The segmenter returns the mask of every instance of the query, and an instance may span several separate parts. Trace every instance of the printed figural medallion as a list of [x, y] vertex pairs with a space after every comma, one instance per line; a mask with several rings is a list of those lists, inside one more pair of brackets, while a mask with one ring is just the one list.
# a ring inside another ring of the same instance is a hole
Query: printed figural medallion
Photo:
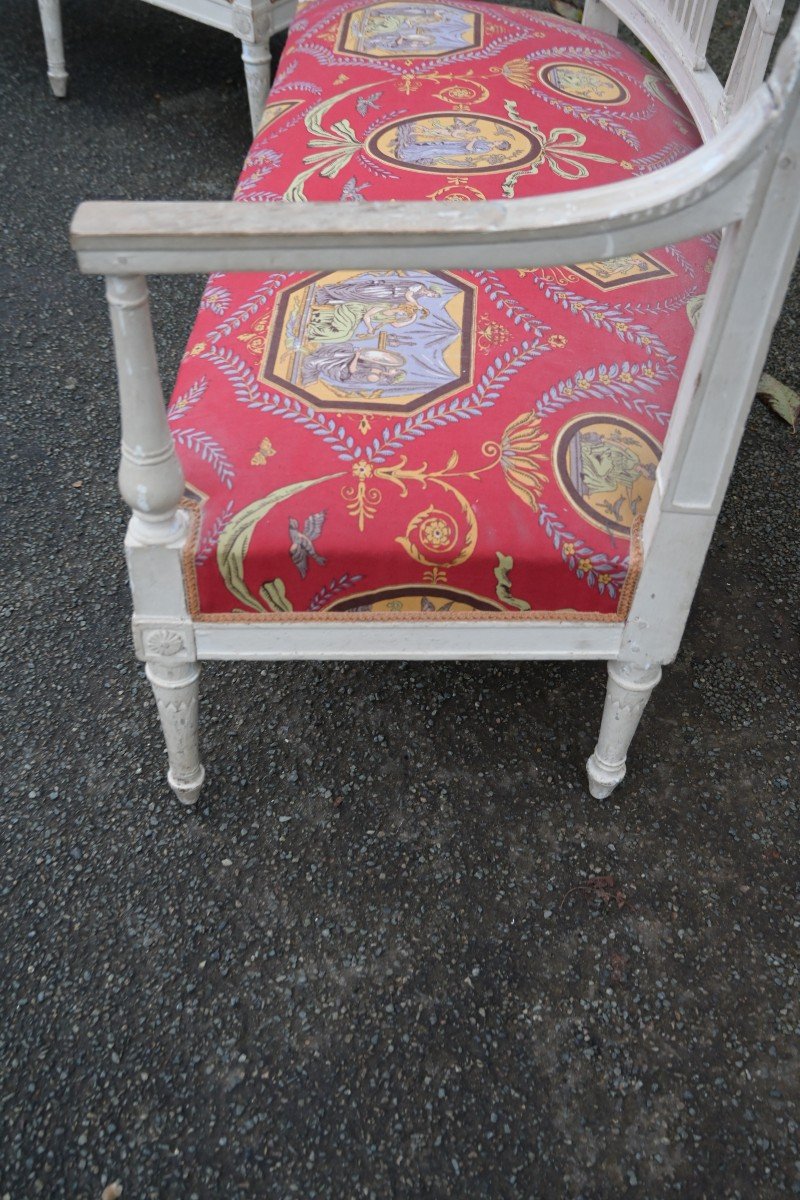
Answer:
[[437, 4], [408, 4], [388, 2], [352, 11], [342, 18], [335, 49], [340, 53], [370, 58], [425, 58], [438, 57], [476, 48], [481, 45], [481, 14]]
[[624, 85], [607, 73], [586, 65], [568, 62], [551, 62], [539, 69], [539, 78], [547, 87], [563, 96], [582, 102], [598, 105], [622, 105], [629, 101], [630, 93]]
[[468, 112], [453, 113], [441, 112], [403, 118], [380, 128], [368, 139], [365, 149], [375, 158], [389, 165], [417, 171], [456, 175], [507, 171], [524, 167], [536, 161], [542, 154], [544, 141], [531, 130], [504, 118]]
[[411, 413], [472, 384], [474, 296], [470, 285], [444, 272], [368, 272], [336, 271], [313, 276], [285, 290], [280, 296], [264, 347], [260, 379], [309, 403], [315, 410]]
[[601, 413], [583, 415], [567, 423], [558, 434], [553, 456], [554, 472], [563, 493], [573, 508], [591, 524], [613, 535], [629, 538], [635, 519], [644, 515], [653, 489], [656, 471], [661, 454], [661, 446], [648, 431], [629, 419]]

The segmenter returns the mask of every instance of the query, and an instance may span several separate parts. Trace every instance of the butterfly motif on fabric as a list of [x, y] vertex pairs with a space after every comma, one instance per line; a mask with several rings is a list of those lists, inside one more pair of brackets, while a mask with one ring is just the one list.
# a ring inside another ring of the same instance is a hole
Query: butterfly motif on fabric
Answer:
[[251, 458], [251, 465], [256, 466], [262, 466], [266, 465], [268, 458], [273, 456], [277, 453], [273, 446], [270, 438], [265, 436], [262, 440], [257, 450]]

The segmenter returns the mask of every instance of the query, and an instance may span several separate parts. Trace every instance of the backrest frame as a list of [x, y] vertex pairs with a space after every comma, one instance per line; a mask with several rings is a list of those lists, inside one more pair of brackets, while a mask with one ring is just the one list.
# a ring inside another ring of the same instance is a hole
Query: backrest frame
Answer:
[[705, 54], [720, 0], [585, 0], [583, 25], [615, 34], [620, 21], [652, 52], [662, 68], [670, 77], [687, 104], [704, 138], [708, 138], [745, 104], [763, 80], [783, 9], [783, 0], [751, 0], [732, 65], [724, 86], [708, 64]]

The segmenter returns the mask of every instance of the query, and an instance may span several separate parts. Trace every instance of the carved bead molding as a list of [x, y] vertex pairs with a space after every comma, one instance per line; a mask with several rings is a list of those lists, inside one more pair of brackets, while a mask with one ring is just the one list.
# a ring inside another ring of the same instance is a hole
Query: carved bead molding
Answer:
[[194, 632], [190, 622], [161, 623], [157, 625], [142, 622], [134, 617], [133, 626], [134, 643], [137, 655], [141, 660], [161, 662], [171, 665], [196, 660]]

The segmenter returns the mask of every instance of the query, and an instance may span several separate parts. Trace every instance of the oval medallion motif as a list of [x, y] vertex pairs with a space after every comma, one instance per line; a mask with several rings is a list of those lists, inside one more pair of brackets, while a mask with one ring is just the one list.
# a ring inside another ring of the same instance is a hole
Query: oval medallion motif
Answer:
[[534, 134], [506, 119], [467, 112], [457, 113], [440, 112], [405, 118], [393, 122], [376, 131], [368, 140], [365, 147], [377, 160], [409, 170], [457, 175], [506, 171], [526, 165], [540, 156], [544, 144]]
[[661, 455], [661, 446], [646, 430], [629, 420], [602, 414], [587, 414], [572, 421], [560, 431], [553, 453], [555, 474], [562, 491], [576, 511], [593, 525], [613, 534], [629, 537], [633, 521], [644, 514], [654, 485], [656, 468]]
[[566, 62], [558, 62], [545, 65], [539, 71], [539, 79], [550, 89], [564, 96], [581, 101], [601, 105], [621, 105], [629, 99], [629, 92], [620, 82], [609, 75], [597, 69], [579, 64]]

